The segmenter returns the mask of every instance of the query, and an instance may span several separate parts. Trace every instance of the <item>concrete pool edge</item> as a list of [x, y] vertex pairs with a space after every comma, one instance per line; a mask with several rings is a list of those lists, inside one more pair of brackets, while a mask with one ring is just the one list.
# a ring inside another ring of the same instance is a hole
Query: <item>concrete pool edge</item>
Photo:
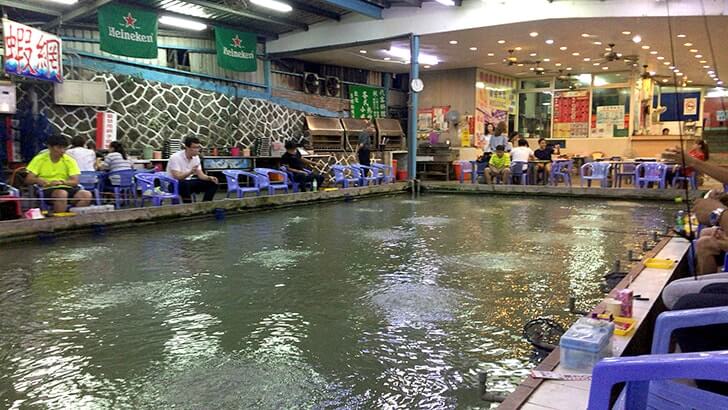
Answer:
[[20, 219], [0, 222], [0, 243], [20, 242], [37, 238], [41, 235], [51, 235], [61, 232], [67, 233], [91, 231], [100, 227], [118, 229], [170, 220], [214, 217], [217, 208], [235, 214], [342, 200], [360, 199], [377, 196], [404, 193], [408, 187], [407, 183], [389, 184], [343, 189], [332, 191], [309, 192], [290, 194], [268, 195], [238, 199], [237, 198], [189, 204], [114, 210], [110, 212], [32, 220]]
[[[515, 195], [529, 195], [549, 197], [568, 197], [625, 200], [674, 201], [676, 197], [684, 198], [685, 191], [678, 189], [644, 189], [622, 188], [587, 188], [562, 186], [506, 185], [464, 184], [449, 182], [423, 181], [420, 186], [424, 192], [471, 194]], [[696, 199], [702, 197], [704, 190], [690, 191], [690, 199]]]

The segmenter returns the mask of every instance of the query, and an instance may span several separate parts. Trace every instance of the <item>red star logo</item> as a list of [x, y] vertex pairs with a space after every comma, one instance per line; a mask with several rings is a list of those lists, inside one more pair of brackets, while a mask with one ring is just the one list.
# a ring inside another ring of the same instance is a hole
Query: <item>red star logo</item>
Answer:
[[232, 40], [233, 46], [236, 47], [241, 47], [241, 40], [237, 34]]
[[134, 25], [137, 20], [138, 19], [133, 18], [130, 12], [129, 12], [127, 16], [123, 17], [123, 18], [125, 22], [125, 27], [130, 27], [134, 28]]

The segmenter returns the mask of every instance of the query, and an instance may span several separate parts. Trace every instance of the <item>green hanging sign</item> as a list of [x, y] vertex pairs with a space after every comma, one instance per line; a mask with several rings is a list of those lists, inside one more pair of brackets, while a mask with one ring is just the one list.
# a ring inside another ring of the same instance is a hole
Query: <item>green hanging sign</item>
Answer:
[[257, 37], [255, 34], [233, 30], [215, 26], [215, 38], [217, 58], [218, 65], [222, 68], [240, 72], [253, 72], [257, 71], [257, 62], [256, 58], [257, 44]]
[[349, 95], [351, 102], [351, 114], [353, 118], [365, 118], [369, 119], [378, 118], [386, 118], [387, 114], [387, 109], [385, 93], [383, 88], [372, 87], [359, 85], [348, 85]]
[[157, 58], [157, 13], [139, 9], [124, 4], [110, 3], [98, 9], [98, 24], [100, 35], [100, 47], [102, 51], [123, 56], [139, 58]]

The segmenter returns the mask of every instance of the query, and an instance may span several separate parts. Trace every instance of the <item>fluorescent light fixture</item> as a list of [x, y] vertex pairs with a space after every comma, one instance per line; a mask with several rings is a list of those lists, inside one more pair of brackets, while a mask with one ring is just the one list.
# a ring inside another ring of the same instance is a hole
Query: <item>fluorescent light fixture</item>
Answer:
[[707, 98], [709, 98], [728, 97], [728, 90], [727, 90], [723, 88], [716, 88], [708, 91], [706, 95]]
[[161, 16], [159, 19], [159, 23], [165, 25], [172, 26], [184, 29], [197, 31], [201, 31], [206, 29], [208, 25], [194, 21], [175, 17], [167, 16]]
[[[402, 47], [391, 46], [389, 50], [387, 51], [391, 56], [405, 59], [409, 59], [411, 55], [409, 49], [401, 48]], [[432, 65], [436, 65], [439, 63], [439, 59], [435, 56], [430, 55], [422, 53], [420, 53], [418, 59], [418, 64]]]
[[363, 50], [359, 50], [359, 53], [363, 54], [367, 54], [367, 50], [361, 49]]
[[285, 13], [290, 12], [294, 9], [290, 5], [276, 0], [250, 0], [250, 2], [256, 5], [274, 10], [279, 12], [283, 12]]
[[454, 0], [436, 0], [436, 2], [446, 6], [455, 6], [455, 4]]
[[65, 5], [69, 5], [74, 4], [78, 2], [78, 0], [47, 0], [56, 3], [64, 4]]

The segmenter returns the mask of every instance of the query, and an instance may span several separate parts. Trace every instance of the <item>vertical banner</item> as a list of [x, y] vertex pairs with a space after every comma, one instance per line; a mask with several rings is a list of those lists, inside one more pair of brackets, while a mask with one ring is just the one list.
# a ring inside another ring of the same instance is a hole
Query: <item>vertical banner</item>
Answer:
[[358, 85], [349, 85], [349, 96], [351, 100], [351, 114], [353, 118], [366, 118], [370, 119], [377, 118], [386, 118], [387, 111], [384, 88], [380, 88]]
[[59, 37], [7, 19], [2, 19], [3, 36], [5, 48], [4, 59], [4, 71], [9, 74], [59, 83], [63, 83], [62, 62], [62, 43]]
[[215, 33], [215, 37], [217, 60], [218, 65], [222, 68], [240, 72], [253, 72], [257, 71], [257, 61], [256, 57], [257, 47], [257, 37], [255, 34], [233, 30], [216, 26], [214, 29]]
[[97, 149], [108, 149], [111, 142], [116, 140], [118, 117], [117, 113], [111, 111], [97, 112], [97, 120], [96, 141]]
[[564, 91], [554, 92], [553, 119], [554, 124], [553, 133], [553, 138], [583, 137], [587, 137], [590, 123], [590, 116], [589, 91]]
[[139, 9], [120, 3], [110, 3], [98, 9], [98, 26], [100, 34], [100, 47], [102, 51], [117, 55], [139, 58], [157, 58], [157, 30], [158, 26], [157, 13]]

